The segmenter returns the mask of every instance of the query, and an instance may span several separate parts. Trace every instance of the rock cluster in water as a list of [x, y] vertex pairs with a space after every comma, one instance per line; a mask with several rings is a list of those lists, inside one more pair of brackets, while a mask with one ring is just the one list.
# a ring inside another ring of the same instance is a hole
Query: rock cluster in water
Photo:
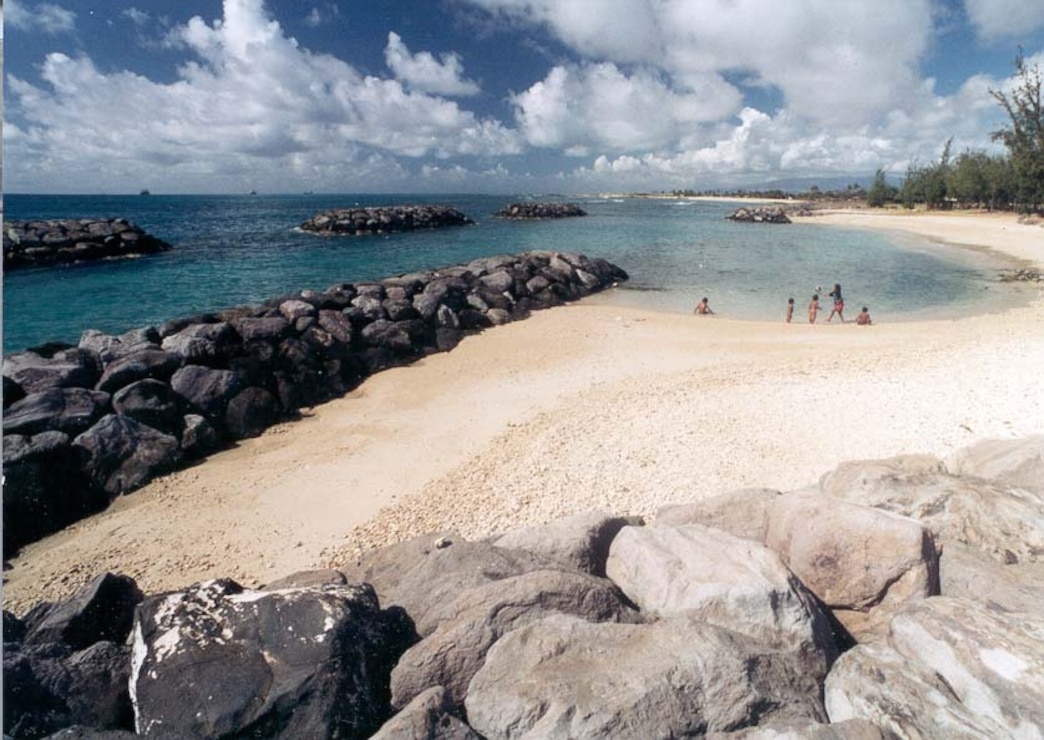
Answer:
[[302, 223], [300, 229], [325, 235], [342, 234], [347, 235], [378, 234], [474, 224], [473, 220], [455, 208], [435, 205], [408, 205], [385, 207], [335, 209], [322, 212]]
[[20, 221], [3, 221], [3, 268], [10, 269], [103, 259], [134, 257], [170, 250], [171, 245], [147, 233], [141, 228], [122, 218], [108, 219], [80, 219]]
[[895, 738], [1030, 737], [1044, 722], [1044, 474], [1044, 437], [978, 444], [947, 459], [913, 456], [843, 464], [806, 490], [748, 489], [660, 509], [652, 523], [597, 511], [471, 543], [444, 531], [366, 553], [354, 564], [293, 574], [253, 591], [227, 579], [197, 583], [182, 591], [144, 596], [129, 577], [104, 573], [65, 602], [40, 604], [21, 617], [4, 611], [4, 731], [12, 737], [39, 737], [75, 724], [114, 738], [142, 735], [162, 737], [591, 738], [709, 737]]
[[544, 203], [513, 203], [495, 214], [498, 218], [523, 220], [530, 219], [546, 219], [576, 217], [587, 216], [586, 212], [576, 203], [548, 202]]
[[529, 312], [575, 300], [626, 279], [626, 273], [604, 260], [557, 252], [532, 252], [474, 260], [469, 264], [402, 275], [373, 283], [338, 284], [323, 292], [307, 291], [265, 303], [169, 321], [161, 326], [135, 329], [117, 337], [86, 330], [77, 346], [51, 345], [5, 357], [3, 365], [3, 514], [4, 556], [105, 506], [112, 498], [136, 489], [150, 479], [218, 449], [228, 441], [252, 437], [303, 408], [343, 395], [370, 373], [410, 362], [424, 354], [451, 349], [467, 334], [526, 317]]
[[744, 222], [784, 224], [788, 224], [792, 223], [790, 219], [783, 208], [769, 208], [765, 207], [751, 208], [742, 207], [725, 217], [729, 220]]

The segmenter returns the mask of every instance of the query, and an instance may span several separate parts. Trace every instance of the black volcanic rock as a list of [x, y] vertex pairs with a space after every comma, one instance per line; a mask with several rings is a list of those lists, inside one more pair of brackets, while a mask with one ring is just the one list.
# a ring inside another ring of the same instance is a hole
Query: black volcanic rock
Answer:
[[546, 202], [542, 203], [514, 203], [494, 214], [499, 218], [519, 220], [546, 219], [577, 217], [586, 216], [586, 212], [576, 203]]
[[171, 249], [170, 244], [149, 234], [126, 219], [108, 219], [27, 220], [3, 221], [3, 269], [12, 269], [106, 259], [133, 257], [157, 253]]
[[384, 207], [333, 209], [320, 213], [301, 224], [303, 230], [325, 235], [345, 235], [378, 234], [474, 224], [473, 220], [455, 208], [433, 205], [406, 205]]

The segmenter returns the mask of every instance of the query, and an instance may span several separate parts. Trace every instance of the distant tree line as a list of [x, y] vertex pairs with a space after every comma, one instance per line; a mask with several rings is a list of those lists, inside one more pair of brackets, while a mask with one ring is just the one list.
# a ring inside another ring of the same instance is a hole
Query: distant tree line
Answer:
[[1010, 96], [1003, 91], [989, 90], [1007, 114], [1011, 124], [992, 132], [991, 138], [1004, 144], [1007, 149], [1006, 155], [992, 155], [980, 150], [967, 150], [953, 158], [951, 151], [952, 139], [946, 142], [939, 160], [925, 164], [911, 163], [900, 188], [888, 184], [883, 169], [879, 169], [867, 194], [867, 204], [872, 207], [880, 207], [891, 202], [900, 202], [909, 209], [920, 203], [931, 209], [977, 207], [1028, 212], [1044, 210], [1044, 112], [1041, 95], [1042, 79], [1039, 66], [1028, 67], [1020, 51], [1015, 60], [1018, 82]]

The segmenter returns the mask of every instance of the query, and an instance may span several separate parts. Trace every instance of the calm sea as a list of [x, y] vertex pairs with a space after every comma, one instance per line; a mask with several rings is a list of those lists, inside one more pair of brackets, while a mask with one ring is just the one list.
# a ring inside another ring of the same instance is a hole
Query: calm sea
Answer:
[[[491, 214], [519, 198], [486, 196], [371, 196], [349, 195], [252, 196], [69, 196], [6, 195], [4, 218], [125, 217], [176, 247], [170, 252], [148, 258], [6, 272], [3, 283], [3, 347], [5, 354], [49, 341], [75, 342], [87, 327], [117, 333], [178, 317], [250, 303], [304, 289], [323, 289], [335, 283], [362, 281], [468, 261], [477, 257], [536, 249], [581, 252], [611, 260], [631, 273], [631, 282], [597, 300], [674, 312], [688, 312], [704, 294], [718, 315], [750, 320], [781, 320], [787, 298], [795, 297], [799, 319], [816, 287], [842, 283], [850, 319], [864, 303], [879, 322], [986, 312], [1022, 298], [1015, 288], [998, 282], [999, 258], [965, 250], [942, 249], [928, 242], [876, 233], [799, 224], [787, 226], [733, 223], [724, 219], [734, 204], [661, 199], [575, 198], [589, 214], [586, 218], [532, 222], [500, 221]], [[315, 213], [333, 207], [425, 202], [456, 206], [478, 222], [476, 226], [383, 236], [324, 238], [299, 231], [296, 226]]]

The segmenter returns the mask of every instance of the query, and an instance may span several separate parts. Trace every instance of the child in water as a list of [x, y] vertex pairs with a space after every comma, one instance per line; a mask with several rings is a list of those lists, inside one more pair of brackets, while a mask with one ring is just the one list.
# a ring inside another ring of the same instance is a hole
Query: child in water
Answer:
[[707, 297], [703, 297], [701, 301], [697, 305], [694, 311], [695, 314], [702, 315], [714, 315], [714, 311], [710, 309]]
[[857, 325], [863, 325], [865, 326], [872, 325], [872, 321], [867, 307], [863, 305], [861, 312], [857, 316], [856, 321]]
[[811, 303], [809, 304], [808, 311], [809, 323], [814, 325], [819, 308], [819, 294], [813, 295]]
[[785, 320], [786, 323], [791, 323], [792, 318], [793, 314], [795, 301], [792, 296], [788, 301], [786, 309]]

